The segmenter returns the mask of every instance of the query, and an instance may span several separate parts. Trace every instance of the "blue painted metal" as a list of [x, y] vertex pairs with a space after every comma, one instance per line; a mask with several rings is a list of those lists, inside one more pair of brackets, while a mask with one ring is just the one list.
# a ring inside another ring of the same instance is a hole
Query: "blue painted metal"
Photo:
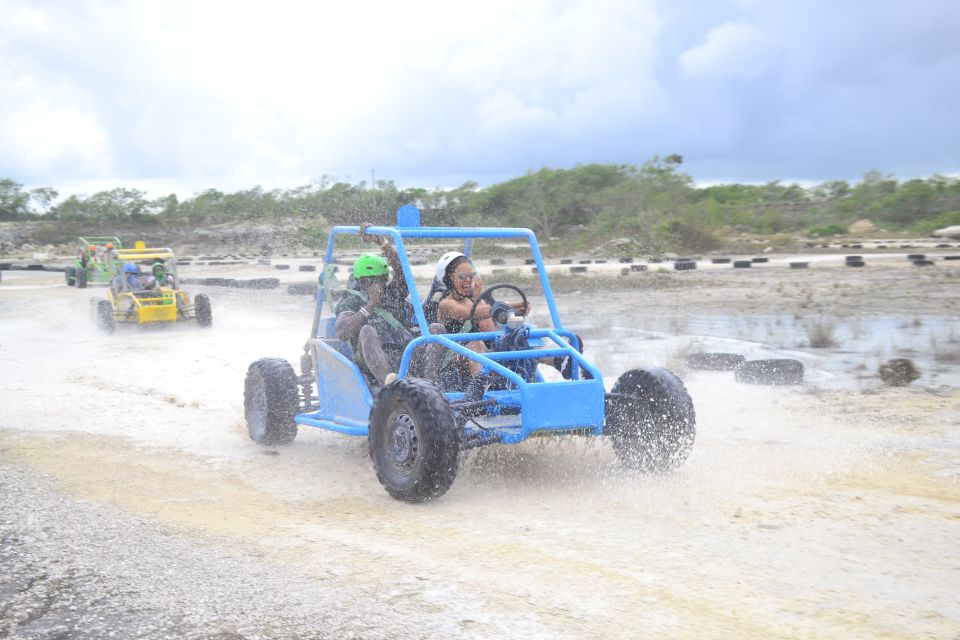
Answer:
[[[373, 400], [365, 378], [355, 363], [323, 340], [317, 339], [310, 342], [316, 354], [316, 367], [315, 372], [320, 410], [314, 414], [316, 418], [334, 423], [349, 425], [363, 425], [366, 429]], [[299, 423], [302, 416], [297, 416]]]
[[[497, 400], [484, 417], [497, 420], [494, 426], [482, 428], [470, 423], [464, 427], [465, 435], [481, 442], [519, 443], [537, 432], [585, 430], [601, 436], [604, 422], [604, 388], [600, 371], [571, 345], [576, 336], [562, 325], [535, 235], [528, 229], [489, 227], [453, 228], [420, 226], [419, 209], [406, 204], [398, 213], [398, 227], [369, 227], [366, 234], [390, 237], [396, 248], [421, 334], [405, 348], [398, 376], [407, 376], [413, 350], [424, 344], [437, 343], [461, 356], [481, 363], [484, 371], [498, 374], [508, 380], [512, 388], [487, 392], [483, 398]], [[476, 353], [461, 344], [468, 341], [497, 339], [503, 334], [499, 332], [430, 335], [404, 243], [404, 239], [464, 239], [464, 251], [468, 256], [475, 239], [523, 239], [528, 240], [549, 312], [552, 328], [530, 328], [530, 345], [541, 348], [510, 352]], [[319, 427], [351, 435], [366, 435], [372, 399], [366, 380], [354, 362], [342, 353], [335, 338], [334, 318], [322, 315], [325, 293], [322, 286], [318, 291], [311, 344], [315, 347], [317, 386], [321, 409], [295, 417], [298, 424]], [[576, 360], [572, 380], [545, 382], [539, 371], [534, 381], [528, 382], [502, 363], [521, 359], [568, 356]], [[336, 238], [341, 235], [358, 235], [361, 228], [354, 226], [336, 226], [330, 230], [324, 259], [327, 265], [332, 265]], [[580, 368], [590, 373], [590, 379], [580, 379]], [[451, 402], [461, 397], [462, 393], [447, 393]]]

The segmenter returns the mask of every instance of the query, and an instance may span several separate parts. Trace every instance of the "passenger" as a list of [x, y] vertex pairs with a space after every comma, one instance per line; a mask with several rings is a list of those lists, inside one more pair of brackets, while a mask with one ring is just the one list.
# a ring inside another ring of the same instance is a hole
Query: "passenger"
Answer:
[[122, 273], [114, 277], [111, 282], [111, 288], [116, 295], [123, 291], [140, 291], [144, 289], [144, 285], [138, 276], [138, 268], [136, 264], [132, 263], [124, 263]]
[[[360, 256], [353, 265], [353, 281], [335, 307], [337, 338], [350, 342], [359, 366], [369, 371], [380, 385], [387, 385], [395, 379], [405, 348], [419, 332], [412, 306], [407, 300], [408, 289], [396, 250], [386, 237], [366, 235], [366, 230], [370, 225], [361, 226], [360, 236], [363, 240], [380, 244], [384, 257], [369, 253]], [[416, 353], [411, 366], [411, 374], [430, 379], [435, 377], [443, 350], [439, 345], [430, 345]], [[437, 323], [429, 326], [432, 333], [443, 333], [443, 327]]]

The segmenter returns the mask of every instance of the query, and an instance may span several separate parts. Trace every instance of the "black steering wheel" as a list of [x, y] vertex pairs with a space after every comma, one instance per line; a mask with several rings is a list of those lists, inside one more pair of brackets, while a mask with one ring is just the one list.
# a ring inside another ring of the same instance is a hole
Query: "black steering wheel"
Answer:
[[471, 308], [469, 318], [473, 327], [478, 327], [478, 322], [475, 315], [478, 306], [481, 301], [486, 300], [491, 304], [491, 317], [496, 324], [505, 325], [507, 321], [509, 312], [512, 311], [512, 307], [506, 303], [497, 301], [493, 299], [491, 294], [498, 289], [509, 289], [514, 291], [519, 294], [523, 302], [525, 310], [529, 309], [529, 304], [526, 295], [523, 290], [514, 285], [506, 283], [494, 284], [484, 289], [475, 299]]

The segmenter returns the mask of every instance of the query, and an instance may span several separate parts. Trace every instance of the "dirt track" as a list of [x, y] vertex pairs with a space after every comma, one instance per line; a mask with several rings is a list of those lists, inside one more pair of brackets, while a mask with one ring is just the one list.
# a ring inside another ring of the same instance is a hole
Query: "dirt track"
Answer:
[[[680, 471], [663, 477], [623, 474], [606, 442], [585, 440], [543, 441], [471, 452], [452, 490], [436, 503], [414, 507], [391, 500], [375, 480], [363, 440], [302, 428], [294, 447], [262, 450], [247, 439], [242, 419], [242, 381], [248, 362], [269, 354], [295, 360], [309, 325], [309, 302], [274, 291], [255, 294], [211, 288], [215, 327], [98, 335], [87, 318], [87, 292], [63, 288], [54, 274], [23, 274], [0, 284], [0, 465], [6, 485], [0, 518], [6, 571], [0, 572], [0, 637], [55, 637], [57, 625], [77, 628], [69, 637], [104, 637], [107, 628], [121, 637], [223, 637], [954, 638], [960, 631], [960, 422], [960, 390], [924, 379], [903, 390], [866, 382], [839, 388], [812, 383], [791, 389], [744, 386], [722, 373], [683, 373], [699, 414], [695, 454]], [[806, 308], [800, 282], [756, 275], [729, 284], [703, 273], [677, 289], [624, 291], [606, 308], [599, 293], [566, 294], [559, 301], [569, 322], [575, 317], [588, 337], [587, 353], [612, 381], [626, 366], [668, 360], [656, 313], [692, 323], [716, 300], [717, 314], [754, 314], [763, 306], [788, 315]], [[860, 280], [841, 280], [840, 290], [861, 297], [857, 307], [933, 323], [955, 299], [958, 280], [901, 269], [889, 276], [881, 290]], [[825, 272], [803, 281], [826, 306], [838, 275]], [[625, 338], [619, 324], [634, 307], [647, 333]], [[70, 600], [76, 609], [57, 609], [56, 602]]]

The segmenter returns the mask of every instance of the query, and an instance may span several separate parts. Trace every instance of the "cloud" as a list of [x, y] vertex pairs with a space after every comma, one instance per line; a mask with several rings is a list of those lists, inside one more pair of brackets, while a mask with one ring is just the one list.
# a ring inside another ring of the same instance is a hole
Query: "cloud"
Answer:
[[289, 186], [328, 173], [362, 180], [375, 168], [379, 177], [430, 187], [472, 177], [484, 183], [538, 168], [592, 162], [641, 163], [654, 154], [682, 153], [692, 174], [701, 181], [855, 177], [871, 167], [896, 172], [956, 171], [960, 166], [960, 136], [955, 114], [960, 106], [960, 48], [954, 35], [960, 27], [960, 6], [948, 0], [860, 5], [814, 1], [698, 3], [643, 0], [492, 2], [476, 5], [428, 0], [405, 3], [169, 2], [32, 3], [0, 0], [0, 11], [11, 18], [0, 25], [0, 175], [39, 185], [87, 179], [116, 179], [118, 184], [154, 181], [238, 189], [256, 184]]

